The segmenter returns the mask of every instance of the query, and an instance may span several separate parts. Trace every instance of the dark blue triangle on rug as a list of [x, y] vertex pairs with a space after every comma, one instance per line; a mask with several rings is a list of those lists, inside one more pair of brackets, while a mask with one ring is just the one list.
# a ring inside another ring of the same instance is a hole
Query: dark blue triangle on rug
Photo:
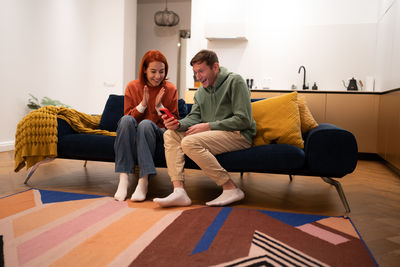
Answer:
[[37, 189], [40, 192], [42, 203], [45, 204], [51, 203], [68, 201], [75, 200], [89, 199], [98, 198], [104, 197], [105, 196], [96, 195], [73, 193], [57, 191], [53, 191]]
[[328, 216], [316, 215], [307, 214], [293, 213], [283, 212], [271, 211], [259, 210], [259, 212], [266, 214], [271, 217], [294, 227], [299, 226], [317, 221], [326, 218], [330, 217]]

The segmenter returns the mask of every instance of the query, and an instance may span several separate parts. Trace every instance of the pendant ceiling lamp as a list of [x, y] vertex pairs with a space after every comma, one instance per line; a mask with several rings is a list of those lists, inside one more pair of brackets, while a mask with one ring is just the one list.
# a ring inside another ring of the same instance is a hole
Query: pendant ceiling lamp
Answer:
[[168, 10], [167, 5], [167, 0], [165, 1], [166, 5], [164, 10], [163, 11], [159, 11], [155, 13], [154, 18], [155, 24], [158, 26], [166, 26], [170, 27], [175, 26], [179, 23], [179, 17], [175, 12], [171, 11]]

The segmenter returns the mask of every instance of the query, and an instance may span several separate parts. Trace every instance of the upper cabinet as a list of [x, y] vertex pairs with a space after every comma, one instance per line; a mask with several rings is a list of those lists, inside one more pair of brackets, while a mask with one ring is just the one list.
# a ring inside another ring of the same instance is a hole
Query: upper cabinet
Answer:
[[238, 40], [245, 41], [247, 40], [245, 24], [240, 22], [230, 21], [232, 22], [222, 23], [205, 24], [205, 38], [209, 40], [209, 41], [218, 40]]

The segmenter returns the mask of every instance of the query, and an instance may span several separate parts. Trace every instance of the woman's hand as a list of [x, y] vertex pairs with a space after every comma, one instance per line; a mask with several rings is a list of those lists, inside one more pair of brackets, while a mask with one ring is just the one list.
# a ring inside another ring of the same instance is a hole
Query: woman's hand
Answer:
[[143, 94], [143, 98], [141, 102], [141, 104], [143, 107], [147, 107], [147, 105], [149, 98], [149, 90], [147, 86], [148, 85], [145, 85], [143, 90], [144, 90]]
[[165, 93], [165, 89], [166, 88], [162, 87], [156, 97], [155, 102], [155, 107], [157, 108], [161, 106], [162, 104], [162, 99]]

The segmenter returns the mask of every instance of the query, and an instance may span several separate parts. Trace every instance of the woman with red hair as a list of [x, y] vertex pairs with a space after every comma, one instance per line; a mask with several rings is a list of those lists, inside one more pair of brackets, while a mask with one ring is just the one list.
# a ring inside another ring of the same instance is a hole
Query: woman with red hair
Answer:
[[118, 189], [114, 196], [115, 200], [122, 201], [126, 199], [129, 186], [129, 174], [134, 172], [136, 165], [139, 165], [139, 179], [135, 190], [131, 198], [132, 201], [141, 201], [145, 200], [147, 192], [149, 179], [156, 174], [153, 158], [157, 147], [163, 145], [163, 136], [165, 127], [161, 118], [160, 108], [167, 108], [178, 119], [177, 88], [171, 83], [166, 80], [168, 72], [168, 65], [166, 57], [159, 51], [155, 50], [151, 50], [146, 52], [142, 59], [139, 70], [139, 79], [130, 82], [126, 87], [124, 99], [124, 115], [118, 123], [117, 134], [114, 146], [115, 156], [115, 171], [120, 173]]

